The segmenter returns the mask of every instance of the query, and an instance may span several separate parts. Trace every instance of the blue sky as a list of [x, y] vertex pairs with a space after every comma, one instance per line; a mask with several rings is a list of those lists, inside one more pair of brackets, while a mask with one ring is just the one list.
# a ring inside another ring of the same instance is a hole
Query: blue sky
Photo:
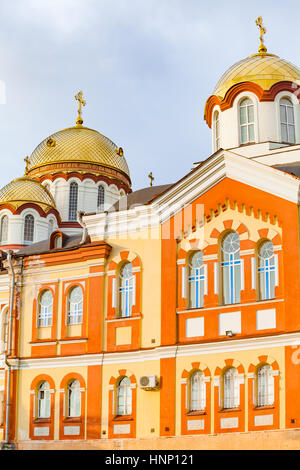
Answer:
[[123, 148], [130, 170], [134, 190], [148, 185], [148, 173], [152, 170], [156, 184], [171, 183], [182, 177], [192, 166], [193, 162], [203, 160], [211, 154], [210, 132], [203, 119], [205, 102], [223, 72], [236, 61], [256, 52], [259, 44], [255, 19], [261, 14], [267, 29], [266, 42], [268, 50], [300, 66], [299, 1], [243, 1], [154, 0], [0, 0], [0, 81], [5, 82], [6, 104], [0, 104], [1, 171], [0, 187], [24, 173], [24, 157], [30, 154], [43, 139], [54, 132], [74, 124], [76, 116], [75, 93], [82, 88], [87, 102], [84, 112], [84, 125], [96, 129]]

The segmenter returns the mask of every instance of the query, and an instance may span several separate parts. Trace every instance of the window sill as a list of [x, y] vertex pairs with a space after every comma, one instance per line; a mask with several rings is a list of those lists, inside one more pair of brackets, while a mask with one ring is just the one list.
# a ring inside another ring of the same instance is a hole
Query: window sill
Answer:
[[137, 313], [135, 314], [130, 315], [132, 316], [122, 317], [118, 317], [114, 316], [112, 317], [106, 317], [105, 320], [106, 321], [110, 322], [117, 321], [131, 320], [138, 319], [142, 318], [142, 314], [141, 313]]
[[275, 409], [276, 408], [272, 405], [264, 405], [262, 406], [257, 406], [252, 409], [256, 411], [263, 410]]
[[33, 423], [36, 424], [50, 424], [51, 422], [51, 418], [37, 418], [33, 420]]
[[187, 416], [200, 416], [208, 414], [204, 411], [189, 411], [191, 412], [187, 412], [186, 415]]
[[68, 417], [63, 419], [63, 423], [77, 423], [81, 424], [82, 422], [82, 418], [80, 417], [73, 417], [75, 418]]
[[225, 413], [235, 412], [239, 412], [243, 411], [239, 408], [227, 408], [225, 409], [221, 409], [220, 408], [219, 413]]
[[133, 417], [130, 415], [125, 415], [123, 416], [116, 416], [111, 420], [114, 421], [133, 421]]

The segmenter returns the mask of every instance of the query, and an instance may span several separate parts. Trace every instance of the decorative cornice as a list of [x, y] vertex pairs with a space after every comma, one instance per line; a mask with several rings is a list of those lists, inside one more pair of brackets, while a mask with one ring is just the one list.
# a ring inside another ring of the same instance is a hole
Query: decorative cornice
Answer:
[[[300, 90], [300, 86], [294, 83], [287, 81], [283, 81], [274, 84], [269, 90], [265, 90], [257, 84], [252, 82], [243, 82], [232, 86], [226, 93], [225, 97], [222, 99], [215, 95], [211, 95], [205, 103], [204, 118], [210, 129], [212, 125], [212, 116], [214, 107], [219, 106], [221, 111], [224, 111], [232, 107], [235, 99], [241, 92], [251, 92], [255, 94], [261, 102], [266, 101], [274, 101], [277, 94], [282, 91], [288, 91], [297, 95], [297, 91]], [[298, 97], [300, 103], [300, 93]]]

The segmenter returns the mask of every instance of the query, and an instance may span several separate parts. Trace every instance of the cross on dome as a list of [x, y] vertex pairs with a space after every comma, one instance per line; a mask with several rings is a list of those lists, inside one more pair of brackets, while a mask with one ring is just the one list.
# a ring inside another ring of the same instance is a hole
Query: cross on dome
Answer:
[[78, 125], [82, 125], [83, 124], [82, 113], [82, 107], [85, 106], [86, 106], [86, 102], [83, 98], [83, 94], [81, 89], [75, 96], [75, 101], [76, 99], [79, 103], [78, 110], [78, 116], [76, 120], [76, 124]]

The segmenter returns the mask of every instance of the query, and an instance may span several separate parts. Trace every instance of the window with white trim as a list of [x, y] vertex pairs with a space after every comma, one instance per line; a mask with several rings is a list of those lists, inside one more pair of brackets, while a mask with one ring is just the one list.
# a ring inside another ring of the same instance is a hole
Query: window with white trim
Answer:
[[190, 380], [190, 394], [189, 407], [189, 411], [193, 412], [194, 411], [204, 411], [206, 406], [206, 386], [204, 380], [204, 373], [201, 371], [196, 371], [191, 375]]
[[240, 134], [240, 143], [243, 144], [253, 142], [255, 141], [254, 120], [254, 105], [251, 99], [245, 98], [240, 102], [239, 107], [239, 112]]
[[53, 296], [51, 291], [50, 290], [46, 290], [40, 295], [39, 302], [38, 323], [38, 327], [48, 327], [52, 326], [53, 306]]
[[280, 113], [281, 135], [281, 141], [287, 143], [294, 144], [296, 140], [295, 135], [295, 128], [294, 107], [292, 102], [289, 98], [285, 97], [280, 100]]
[[277, 258], [274, 254], [273, 242], [269, 241], [264, 241], [260, 246], [258, 250], [258, 267], [259, 289], [259, 296], [260, 300], [266, 300], [275, 298], [275, 289], [277, 274]]
[[29, 214], [28, 213], [25, 217], [24, 226], [24, 243], [29, 243], [33, 242], [34, 236], [34, 219], [33, 215]]
[[69, 201], [69, 221], [75, 221], [77, 220], [77, 216], [78, 196], [78, 185], [75, 181], [70, 184]]
[[224, 372], [223, 377], [223, 409], [228, 409], [237, 408], [239, 405], [239, 384], [238, 373], [237, 369], [233, 368], [229, 368]]
[[0, 238], [1, 245], [7, 243], [8, 237], [8, 217], [9, 216], [5, 215], [1, 218]]
[[222, 288], [223, 304], [232, 304], [240, 302], [240, 295], [242, 287], [243, 275], [243, 262], [240, 258], [240, 240], [237, 232], [229, 232], [223, 239], [221, 243], [221, 258], [222, 280]]
[[81, 397], [80, 384], [78, 380], [73, 380], [68, 383], [67, 390], [67, 416], [68, 418], [79, 417], [81, 416]]
[[206, 271], [206, 266], [203, 261], [203, 255], [202, 251], [198, 251], [191, 254], [189, 258], [188, 268], [189, 276], [188, 274], [189, 290], [189, 308], [198, 308], [203, 307], [204, 301], [204, 295], [206, 292], [206, 284], [207, 280]]
[[119, 277], [119, 317], [130, 317], [132, 313], [132, 307], [134, 303], [135, 293], [135, 277], [132, 271], [132, 263], [128, 262], [122, 266], [120, 270]]
[[46, 381], [39, 385], [37, 392], [37, 417], [40, 418], [50, 418], [51, 412], [51, 411], [50, 388], [49, 383]]
[[273, 405], [274, 401], [274, 379], [271, 366], [267, 364], [265, 364], [258, 368], [257, 375], [257, 406], [268, 406]]
[[128, 377], [124, 377], [119, 380], [119, 381], [117, 385], [116, 394], [117, 392], [117, 401], [116, 414], [119, 416], [130, 415], [132, 412], [132, 396], [131, 383], [129, 378]]
[[83, 292], [81, 287], [79, 286], [74, 286], [70, 291], [68, 295], [67, 306], [68, 304], [67, 320], [67, 324], [70, 325], [78, 324], [82, 323], [83, 315]]

